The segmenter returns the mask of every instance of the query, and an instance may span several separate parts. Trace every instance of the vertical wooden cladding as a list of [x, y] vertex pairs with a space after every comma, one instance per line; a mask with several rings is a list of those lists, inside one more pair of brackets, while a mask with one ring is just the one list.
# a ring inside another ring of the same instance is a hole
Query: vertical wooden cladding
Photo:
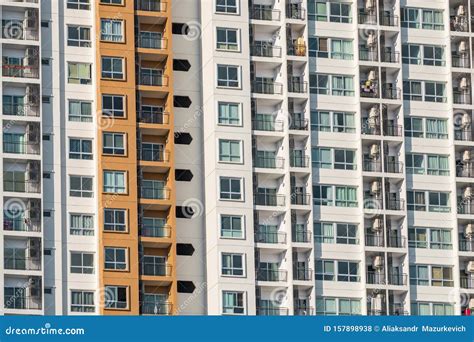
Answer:
[[[170, 2], [162, 2], [162, 11], [136, 10], [136, 1], [124, 0], [124, 5], [110, 5], [97, 3], [97, 77], [98, 129], [97, 138], [99, 155], [98, 159], [99, 239], [99, 261], [100, 287], [111, 286], [126, 286], [128, 290], [128, 305], [126, 309], [111, 309], [105, 307], [104, 302], [108, 294], [101, 296], [101, 313], [107, 315], [136, 315], [141, 313], [140, 308], [141, 293], [165, 294], [169, 296], [167, 307], [171, 309], [171, 313], [176, 311], [176, 256], [174, 158], [172, 92], [173, 87], [172, 72]], [[169, 229], [169, 235], [165, 237], [146, 237], [140, 236], [139, 216], [167, 218], [166, 224]], [[104, 247], [119, 247], [126, 248], [128, 255], [128, 269], [121, 271], [104, 270]], [[170, 271], [166, 276], [141, 275], [141, 250], [143, 255], [166, 256]], [[104, 232], [104, 208], [119, 209], [126, 209], [128, 228], [127, 232]], [[125, 194], [107, 194], [103, 192], [103, 170], [125, 171], [127, 184]], [[100, 40], [101, 19], [123, 20], [125, 38], [123, 42], [105, 42]], [[103, 94], [125, 96], [125, 118], [108, 118], [101, 115]], [[143, 178], [151, 180], [165, 180], [168, 196], [164, 200], [140, 199], [140, 183]], [[102, 150], [102, 137], [104, 132], [125, 133], [125, 155], [120, 156], [103, 155]], [[119, 57], [124, 59], [125, 78], [121, 80], [102, 79], [101, 74], [101, 57]], [[141, 142], [165, 144], [165, 160], [144, 160], [139, 151]], [[163, 69], [163, 82], [157, 85], [140, 82], [140, 71], [141, 67]], [[140, 105], [162, 106], [164, 110], [163, 121], [158, 123], [153, 120], [141, 120]], [[163, 33], [162, 45], [158, 46], [140, 43], [140, 31]]]

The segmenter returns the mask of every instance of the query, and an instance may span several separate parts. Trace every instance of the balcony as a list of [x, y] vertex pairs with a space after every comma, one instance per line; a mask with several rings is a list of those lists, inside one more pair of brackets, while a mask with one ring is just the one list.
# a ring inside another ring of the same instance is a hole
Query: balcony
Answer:
[[293, 280], [298, 281], [312, 281], [313, 279], [313, 270], [309, 268], [305, 267], [298, 267], [294, 269], [293, 276]]
[[249, 9], [250, 19], [268, 21], [280, 21], [281, 17], [281, 11], [272, 9], [272, 6], [260, 5], [251, 5]]
[[294, 114], [296, 113], [292, 113], [291, 115], [290, 113], [289, 124], [289, 130], [306, 131], [309, 127], [309, 123], [308, 119], [303, 118], [302, 119], [300, 114], [296, 115]]
[[[23, 291], [19, 291], [18, 288], [5, 288], [4, 303], [4, 309], [25, 310], [42, 310], [42, 298], [39, 296], [27, 296], [21, 293], [26, 292], [27, 288], [19, 288]], [[14, 291], [14, 294], [7, 294], [7, 292], [11, 292]], [[11, 289], [11, 291], [7, 290]]]
[[395, 27], [399, 25], [399, 17], [395, 15], [389, 14], [382, 14], [380, 18], [380, 25], [383, 26]]
[[462, 237], [459, 241], [459, 251], [462, 252], [474, 252], [474, 240], [470, 240], [463, 238]]
[[167, 3], [161, 0], [136, 0], [135, 2], [136, 10], [143, 11], [158, 12], [162, 12], [166, 11], [167, 5]]
[[279, 270], [261, 269], [257, 268], [256, 273], [256, 277], [258, 281], [277, 282], [286, 282], [287, 280], [287, 271], [285, 270]]
[[163, 262], [162, 263], [163, 257], [150, 256], [144, 255], [141, 264], [141, 274], [147, 276], [154, 276], [167, 277], [171, 276], [172, 266], [167, 264]]
[[149, 185], [142, 185], [140, 188], [140, 197], [144, 199], [161, 200], [169, 200], [170, 198], [170, 189], [159, 185], [155, 186], [152, 184]]
[[291, 200], [291, 204], [294, 205], [302, 205], [306, 206], [311, 204], [311, 196], [308, 194], [299, 192], [292, 189]]
[[34, 180], [29, 181], [21, 180], [8, 180], [9, 177], [6, 177], [8, 179], [5, 179], [5, 172], [4, 173], [4, 179], [3, 181], [4, 191], [10, 192], [27, 193], [40, 193], [41, 187], [41, 183], [38, 181], [32, 181]]
[[472, 104], [472, 100], [471, 93], [469, 92], [453, 91], [453, 103], [456, 104], [468, 105]]
[[[148, 300], [145, 300], [140, 302], [140, 314], [145, 315], [170, 315], [172, 311], [172, 305], [171, 303], [166, 301], [164, 302]], [[146, 293], [145, 296], [146, 298]]]
[[368, 172], [382, 172], [382, 163], [379, 161], [367, 159], [366, 158], [363, 162], [363, 171]]
[[390, 199], [386, 201], [386, 210], [399, 211], [401, 211], [405, 210], [405, 202], [404, 200], [400, 200]]
[[254, 166], [255, 168], [274, 169], [283, 169], [284, 167], [284, 158], [278, 157], [264, 157], [258, 156], [254, 158]]
[[403, 164], [402, 162], [392, 161], [385, 161], [384, 166], [384, 170], [386, 173], [390, 173], [399, 174], [403, 173]]
[[474, 166], [472, 165], [457, 165], [456, 168], [456, 177], [470, 178], [474, 178]]
[[399, 63], [400, 61], [400, 56], [399, 52], [395, 52], [385, 51], [381, 54], [381, 62], [388, 63]]
[[376, 14], [362, 11], [358, 13], [358, 23], [361, 25], [377, 25], [377, 16]]
[[470, 68], [470, 58], [467, 56], [462, 56], [456, 53], [452, 53], [452, 66], [456, 68]]
[[143, 218], [140, 227], [140, 236], [144, 237], [159, 238], [171, 238], [171, 226], [162, 224], [161, 220], [159, 220], [152, 218]]
[[290, 3], [286, 5], [286, 18], [288, 19], [305, 20], [306, 18], [306, 11], [303, 7], [301, 3]]
[[384, 247], [385, 243], [384, 242], [384, 237], [379, 235], [370, 234], [366, 234], [365, 237], [365, 245], [369, 247]]
[[137, 121], [140, 123], [153, 124], [157, 124], [162, 125], [169, 124], [170, 115], [166, 112], [157, 111], [153, 110], [138, 110], [137, 113]]
[[460, 287], [464, 289], [474, 289], [474, 278], [472, 277], [465, 276], [461, 276], [460, 279]]
[[282, 195], [263, 193], [256, 192], [254, 196], [254, 203], [255, 205], [264, 206], [281, 206], [279, 207], [285, 206], [285, 197], [286, 196]]
[[151, 69], [150, 68], [151, 72], [147, 72], [143, 70], [140, 71], [138, 77], [138, 84], [142, 86], [161, 87], [167, 87], [169, 79], [168, 76], [164, 75], [161, 74], [161, 70], [155, 69]]
[[299, 153], [291, 153], [290, 156], [290, 167], [299, 168], [308, 168], [310, 165], [310, 160], [309, 156], [300, 155]]
[[361, 46], [359, 48], [359, 60], [364, 61], [369, 61], [374, 62], [378, 61], [378, 54], [377, 50], [373, 49], [369, 49], [365, 47]]
[[24, 155], [28, 154], [35, 155], [39, 155], [40, 153], [40, 143], [36, 142], [17, 142], [7, 141], [10, 140], [4, 136], [3, 147], [3, 153], [20, 154]]
[[[30, 61], [30, 65], [10, 64], [6, 63], [2, 65], [2, 74], [4, 77], [21, 78], [38, 79], [39, 77], [38, 59], [35, 58], [33, 61]], [[7, 59], [10, 57], [2, 57]]]
[[406, 239], [405, 237], [397, 236], [389, 236], [388, 239], [388, 247], [391, 248], [406, 248]]
[[384, 136], [398, 137], [402, 137], [403, 135], [403, 127], [400, 125], [392, 124], [388, 123], [384, 123], [383, 128], [383, 132]]
[[168, 43], [167, 39], [163, 38], [162, 39], [162, 34], [157, 32], [140, 32], [137, 38], [137, 47], [147, 49], [160, 50], [167, 49], [168, 45]]
[[[19, 20], [15, 19], [2, 19], [2, 39], [22, 40], [37, 41], [39, 40], [39, 29], [32, 27], [26, 27], [30, 23], [34, 21], [31, 21], [36, 19]], [[6, 12], [4, 15], [7, 16]], [[37, 26], [37, 21], [35, 23]]]
[[281, 120], [277, 120], [271, 119], [273, 120], [265, 119], [252, 119], [252, 129], [257, 131], [276, 132], [282, 132], [284, 128], [284, 122]]
[[290, 76], [288, 82], [288, 90], [289, 92], [294, 93], [304, 94], [308, 92], [308, 83], [304, 81], [303, 77], [300, 77]]
[[400, 100], [401, 98], [401, 92], [400, 88], [394, 87], [391, 85], [386, 84], [382, 86], [382, 97], [383, 99], [396, 100]]
[[34, 104], [13, 104], [3, 103], [2, 108], [3, 115], [20, 116], [39, 117], [40, 112], [39, 110], [39, 106]]
[[452, 15], [454, 16], [450, 16], [450, 30], [456, 32], [468, 32], [469, 28], [468, 24], [469, 20], [467, 15]]
[[252, 81], [251, 84], [251, 90], [253, 93], [269, 95], [281, 95], [283, 91], [283, 86], [281, 83], [277, 83], [269, 80], [266, 80], [262, 81]]
[[282, 54], [282, 48], [278, 46], [274, 46], [273, 43], [269, 42], [254, 42], [256, 43], [250, 46], [250, 50], [251, 56], [260, 57], [276, 58], [280, 58]]
[[297, 229], [293, 224], [292, 233], [292, 242], [297, 243], [312, 243], [312, 236], [311, 232], [305, 229]]
[[255, 242], [257, 243], [270, 244], [286, 244], [286, 233], [284, 232], [278, 232], [276, 226], [271, 226], [273, 228], [269, 229], [268, 229], [270, 226], [263, 225], [259, 225], [257, 228], [257, 232], [255, 234]]
[[159, 144], [146, 143], [142, 143], [142, 147], [137, 151], [138, 159], [142, 161], [163, 162], [169, 162], [170, 152], [167, 150], [162, 149], [163, 145]]
[[7, 217], [11, 214], [5, 213], [3, 221], [4, 221], [4, 228], [3, 226], [4, 231], [27, 232], [41, 232], [41, 220], [37, 219], [33, 219], [18, 217]]
[[256, 310], [256, 314], [259, 316], [287, 316], [289, 311], [288, 308], [278, 307], [262, 306], [258, 306]]
[[[4, 255], [5, 253], [4, 260], [4, 268], [7, 270], [20, 270], [37, 271], [41, 270], [41, 257], [26, 257], [23, 255], [28, 255], [28, 250], [24, 249], [24, 250], [5, 248]], [[35, 254], [39, 254], [38, 250]]]
[[386, 278], [384, 273], [378, 272], [367, 272], [367, 284], [376, 285], [385, 285], [386, 283]]
[[454, 139], [457, 141], [473, 141], [474, 133], [472, 128], [470, 127], [466, 128], [455, 128], [454, 133]]
[[301, 57], [305, 57], [307, 52], [306, 43], [303, 37], [298, 38], [300, 39], [295, 39], [291, 42], [288, 43], [287, 48], [287, 54], [288, 56]]
[[389, 272], [388, 277], [388, 285], [399, 286], [406, 286], [408, 277], [407, 274], [390, 274]]

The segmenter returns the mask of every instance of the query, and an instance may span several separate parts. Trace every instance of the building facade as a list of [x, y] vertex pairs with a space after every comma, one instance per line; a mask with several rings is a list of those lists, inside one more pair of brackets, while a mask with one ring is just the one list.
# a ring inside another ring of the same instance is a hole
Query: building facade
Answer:
[[472, 192], [472, 64], [474, 21], [472, 0], [356, 0], [352, 1], [276, 0], [118, 0], [16, 1], [0, 0], [2, 20], [3, 210], [3, 259], [2, 314], [203, 315], [459, 315], [474, 307], [474, 242]]

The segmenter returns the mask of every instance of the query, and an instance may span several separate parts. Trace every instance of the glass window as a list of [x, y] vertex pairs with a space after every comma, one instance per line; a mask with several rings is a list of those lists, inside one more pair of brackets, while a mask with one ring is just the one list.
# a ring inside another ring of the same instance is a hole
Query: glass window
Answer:
[[448, 139], [448, 133], [447, 120], [443, 119], [431, 119], [427, 118], [426, 120], [425, 118], [426, 126], [426, 138], [433, 139]]
[[244, 238], [243, 229], [242, 216], [226, 215], [221, 215], [220, 219], [221, 235], [222, 238]]
[[353, 245], [358, 244], [357, 231], [357, 225], [340, 223], [336, 223], [336, 237], [337, 235], [336, 242], [338, 244], [349, 244]]
[[328, 260], [316, 260], [316, 271], [315, 276], [316, 274], [316, 280], [333, 281], [335, 280], [335, 268], [334, 261]]
[[241, 126], [240, 104], [238, 103], [222, 102], [218, 102], [218, 123], [222, 125]]
[[128, 290], [127, 287], [121, 286], [105, 286], [105, 308], [110, 309], [124, 309], [128, 307], [127, 294]]
[[223, 291], [223, 314], [245, 314], [244, 297], [244, 293], [242, 292], [230, 291]]
[[233, 276], [244, 276], [244, 258], [243, 254], [226, 253], [222, 253], [222, 270], [221, 268], [222, 275]]
[[121, 232], [127, 232], [126, 210], [124, 209], [104, 209], [104, 231]]
[[71, 138], [69, 141], [69, 158], [71, 159], [93, 160], [92, 147], [92, 140], [86, 139], [76, 139]]
[[121, 95], [108, 95], [104, 94], [102, 97], [102, 115], [116, 117], [121, 118], [125, 117], [125, 97]]
[[123, 58], [113, 57], [102, 57], [102, 73], [101, 71], [102, 78], [111, 79], [120, 79], [118, 80], [124, 79], [124, 60]]
[[427, 155], [427, 171], [428, 175], [434, 175], [445, 176], [449, 175], [449, 160], [448, 156], [431, 155]]
[[425, 101], [430, 102], [446, 102], [445, 89], [445, 85], [444, 83], [436, 82], [426, 82], [424, 83], [425, 89]]
[[94, 219], [93, 215], [85, 214], [70, 214], [70, 235], [94, 236]]
[[332, 95], [341, 96], [354, 96], [353, 76], [349, 76], [333, 75], [332, 78]]
[[102, 41], [115, 42], [124, 42], [123, 25], [123, 20], [105, 19], [101, 19], [101, 28], [100, 37]]
[[312, 161], [313, 167], [317, 168], [332, 169], [333, 167], [332, 157], [332, 153], [331, 149], [327, 148], [313, 148], [312, 151]]
[[71, 293], [71, 312], [93, 313], [95, 312], [94, 297], [94, 291], [84, 291], [72, 290]]
[[90, 0], [67, 0], [67, 8], [70, 9], [86, 10], [90, 10]]
[[448, 250], [452, 249], [451, 231], [446, 229], [432, 229], [434, 228], [430, 229], [430, 248], [433, 249], [437, 249]]
[[238, 0], [216, 0], [216, 12], [220, 14], [237, 14], [238, 12]]
[[241, 200], [243, 197], [241, 186], [242, 186], [242, 180], [239, 178], [220, 177], [220, 199], [229, 200]]
[[335, 241], [334, 224], [332, 223], [316, 223], [315, 221], [314, 226], [314, 236], [315, 242], [320, 243], [334, 243]]
[[91, 47], [91, 40], [90, 29], [89, 27], [77, 26], [68, 26], [68, 46], [81, 47]]
[[127, 270], [127, 252], [126, 248], [105, 247], [104, 251], [105, 257], [105, 263], [104, 268], [107, 270]]
[[238, 37], [238, 30], [236, 29], [224, 28], [217, 28], [217, 44], [216, 49], [221, 50], [235, 51], [239, 50]]
[[341, 299], [343, 298], [339, 299], [339, 315], [344, 315], [348, 316], [361, 315], [361, 304], [359, 299]]
[[423, 122], [423, 119], [419, 118], [409, 117], [411, 118], [405, 118], [404, 123], [405, 121], [405, 135], [408, 137], [424, 138]]
[[422, 11], [422, 29], [438, 30], [442, 30], [444, 29], [443, 20], [443, 13], [444, 12], [436, 10], [424, 9], [420, 11]]
[[429, 267], [424, 265], [411, 265], [410, 268], [410, 283], [411, 285], [424, 286], [429, 286], [430, 282], [429, 275]]
[[92, 177], [84, 176], [70, 176], [70, 196], [73, 197], [79, 197], [92, 198], [93, 196], [93, 179]]
[[444, 48], [440, 46], [434, 46], [427, 45], [423, 46], [423, 65], [438, 66], [445, 66]]
[[335, 205], [339, 207], [357, 207], [357, 189], [353, 187], [340, 186], [336, 186], [335, 189]]
[[333, 206], [334, 204], [333, 187], [331, 186], [320, 185], [316, 185], [314, 186], [313, 187], [313, 204], [317, 206]]
[[69, 121], [80, 122], [93, 122], [92, 113], [92, 102], [79, 100], [68, 100], [69, 116]]
[[335, 149], [334, 152], [334, 169], [349, 170], [355, 170], [356, 168], [356, 155], [355, 151], [342, 149]]
[[103, 186], [103, 191], [109, 193], [125, 193], [126, 191], [126, 181], [125, 179], [126, 175], [124, 171], [104, 171], [103, 176], [104, 185]]
[[219, 139], [219, 161], [224, 162], [234, 163], [238, 163], [242, 162], [241, 153], [241, 141], [237, 140], [225, 140]]
[[124, 134], [120, 133], [103, 133], [103, 153], [105, 154], [118, 155], [125, 155], [125, 148], [124, 144], [125, 144]]
[[431, 286], [446, 287], [452, 287], [454, 283], [453, 280], [452, 267], [440, 266], [431, 266]]
[[429, 192], [429, 211], [432, 212], [450, 212], [449, 199], [449, 193], [437, 192]]
[[343, 3], [336, 3], [330, 2], [332, 3], [329, 3], [330, 12], [329, 21], [331, 22], [346, 23], [350, 23], [352, 22], [351, 11], [351, 4]]
[[358, 262], [342, 261], [338, 261], [337, 264], [338, 270], [338, 274], [337, 281], [346, 282], [359, 282], [359, 267]]
[[330, 90], [329, 75], [319, 74], [310, 74], [310, 92], [314, 94], [328, 95], [330, 94]]
[[422, 86], [422, 82], [420, 81], [404, 81], [403, 84], [404, 100], [415, 101], [422, 101], [423, 99]]
[[75, 84], [89, 85], [92, 84], [92, 73], [91, 64], [85, 63], [68, 62], [68, 83]]
[[403, 44], [402, 47], [402, 62], [405, 64], [421, 65], [422, 63], [422, 50], [420, 45], [414, 44]]
[[412, 174], [426, 174], [424, 155], [420, 154], [407, 154], [406, 157], [406, 165], [407, 173]]
[[317, 298], [316, 301], [316, 315], [322, 315], [326, 316], [337, 315], [337, 306], [336, 299], [330, 298]]
[[70, 266], [70, 273], [87, 274], [94, 274], [94, 256], [92, 253], [80, 252], [71, 252], [70, 257], [71, 255]]
[[426, 205], [425, 192], [423, 191], [407, 191], [407, 207], [409, 211], [426, 211]]
[[425, 228], [410, 228], [409, 231], [409, 247], [414, 248], [428, 248], [429, 243], [428, 234], [428, 230]]
[[220, 87], [225, 87], [236, 88], [240, 87], [240, 69], [238, 66], [230, 65], [217, 65], [217, 85]]

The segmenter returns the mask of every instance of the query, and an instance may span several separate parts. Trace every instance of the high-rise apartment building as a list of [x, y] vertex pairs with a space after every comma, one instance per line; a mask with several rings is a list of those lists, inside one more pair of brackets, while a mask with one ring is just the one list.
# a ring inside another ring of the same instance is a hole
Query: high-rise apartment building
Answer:
[[472, 140], [472, 65], [474, 28], [472, 0], [351, 0], [200, 0], [1, 0], [2, 28], [2, 70], [3, 226], [1, 255], [4, 259], [1, 314], [206, 315], [459, 315], [474, 307], [474, 254]]

